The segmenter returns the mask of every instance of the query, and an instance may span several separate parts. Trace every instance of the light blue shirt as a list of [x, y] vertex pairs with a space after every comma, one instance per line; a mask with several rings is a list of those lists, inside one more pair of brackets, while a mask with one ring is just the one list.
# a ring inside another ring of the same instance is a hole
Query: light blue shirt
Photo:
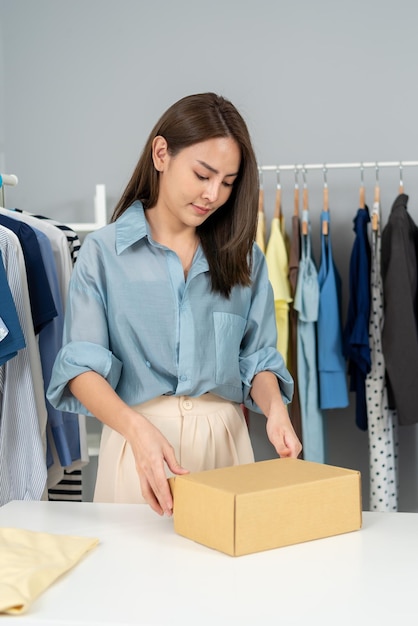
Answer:
[[302, 427], [302, 435], [304, 459], [313, 462], [322, 463], [326, 462], [324, 418], [319, 405], [317, 355], [317, 344], [316, 339], [319, 302], [319, 289], [318, 274], [311, 250], [311, 230], [308, 210], [303, 210], [303, 222], [308, 223], [308, 233], [301, 236], [301, 255], [294, 301], [294, 309], [298, 311], [297, 328], [297, 367]]
[[229, 299], [212, 291], [207, 260], [201, 247], [197, 250], [186, 281], [180, 259], [176, 253], [153, 240], [140, 202], [136, 201], [113, 223], [85, 237], [71, 278], [64, 325], [63, 346], [56, 358], [47, 396], [53, 405], [63, 410], [89, 414], [69, 390], [68, 381], [81, 373], [92, 370], [102, 375], [126, 403], [132, 406], [162, 395], [186, 395], [194, 397], [210, 392], [234, 402], [243, 403], [253, 410], [261, 412], [249, 395], [253, 376], [261, 371], [268, 370], [276, 373], [284, 402], [290, 402], [293, 391], [293, 381], [276, 346], [276, 329], [273, 296], [264, 256], [258, 246], [254, 244], [252, 282], [250, 287], [234, 286]]
[[[330, 216], [329, 211], [321, 211], [321, 261], [318, 273], [318, 279], [320, 292], [317, 328], [318, 346], [318, 363], [320, 398], [320, 409], [346, 408], [349, 404], [346, 374], [346, 364], [343, 353], [341, 317], [341, 280], [333, 259], [331, 233]], [[328, 234], [325, 236], [322, 226], [324, 222], [328, 223]]]

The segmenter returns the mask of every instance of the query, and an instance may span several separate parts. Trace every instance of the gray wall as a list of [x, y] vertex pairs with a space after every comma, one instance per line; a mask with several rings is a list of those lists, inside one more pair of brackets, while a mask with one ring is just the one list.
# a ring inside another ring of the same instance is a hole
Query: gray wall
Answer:
[[[379, 0], [256, 0], [213, 0], [209, 3], [198, 0], [71, 0], [0, 0], [0, 168], [19, 177], [19, 187], [6, 189], [7, 205], [45, 214], [65, 222], [92, 221], [95, 184], [106, 183], [109, 213], [127, 182], [148, 133], [158, 116], [176, 99], [193, 92], [213, 90], [231, 99], [243, 113], [250, 127], [259, 164], [418, 160], [417, 87], [416, 77], [418, 5], [412, 0], [383, 3]], [[328, 173], [334, 255], [346, 287], [349, 257], [353, 240], [352, 221], [358, 205], [359, 170], [332, 171]], [[330, 463], [360, 469], [363, 474], [364, 506], [368, 507], [368, 436], [354, 426], [353, 399], [349, 409], [327, 412]], [[417, 427], [404, 427], [401, 432], [401, 510], [418, 510]], [[315, 253], [318, 261], [318, 218], [321, 207], [322, 172], [307, 173]], [[398, 170], [380, 170], [384, 221], [398, 190]], [[411, 168], [403, 172], [412, 216], [418, 221], [418, 168]], [[252, 419], [252, 435], [258, 459], [271, 455], [261, 419]], [[294, 179], [292, 173], [282, 175], [284, 211], [290, 222]], [[275, 173], [264, 175], [267, 216], [272, 216]], [[367, 200], [372, 201], [375, 172], [366, 170]], [[344, 289], [343, 310], [347, 307], [347, 293]]]

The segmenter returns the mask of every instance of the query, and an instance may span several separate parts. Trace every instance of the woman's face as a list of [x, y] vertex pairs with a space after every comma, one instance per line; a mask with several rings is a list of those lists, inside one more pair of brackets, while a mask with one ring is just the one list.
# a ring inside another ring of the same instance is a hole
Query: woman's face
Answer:
[[153, 151], [154, 165], [160, 173], [159, 197], [156, 206], [166, 214], [171, 219], [184, 225], [196, 227], [202, 223], [217, 210], [225, 204], [230, 195], [239, 171], [241, 158], [240, 149], [235, 140], [229, 137], [214, 138], [185, 148], [173, 157], [169, 154], [167, 144], [163, 137], [158, 137], [154, 140]]

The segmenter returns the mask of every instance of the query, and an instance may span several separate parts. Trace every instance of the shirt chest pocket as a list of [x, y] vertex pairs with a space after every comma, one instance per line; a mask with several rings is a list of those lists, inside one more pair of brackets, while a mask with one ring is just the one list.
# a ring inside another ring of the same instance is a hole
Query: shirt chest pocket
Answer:
[[235, 314], [223, 312], [213, 312], [214, 323], [215, 345], [215, 376], [217, 384], [230, 385], [237, 387], [241, 387], [241, 379], [239, 365], [239, 361], [240, 347], [247, 320]]

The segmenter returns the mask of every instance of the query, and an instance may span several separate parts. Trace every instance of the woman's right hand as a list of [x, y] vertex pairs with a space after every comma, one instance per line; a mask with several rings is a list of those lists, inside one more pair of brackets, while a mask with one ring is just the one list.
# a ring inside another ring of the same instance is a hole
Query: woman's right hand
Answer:
[[173, 447], [160, 431], [143, 416], [136, 412], [135, 419], [135, 430], [128, 440], [131, 446], [134, 456], [141, 487], [142, 496], [155, 512], [161, 515], [171, 516], [173, 511], [173, 500], [165, 470], [165, 462], [173, 474], [180, 475], [187, 474], [188, 470], [182, 467], [176, 459]]
[[69, 382], [70, 391], [87, 409], [101, 421], [121, 434], [130, 444], [134, 455], [136, 467], [143, 497], [153, 510], [160, 514], [172, 515], [173, 507], [173, 500], [165, 470], [165, 462], [173, 474], [185, 474], [189, 471], [182, 468], [175, 457], [173, 447], [157, 428], [150, 423], [146, 418], [134, 410], [121, 400], [105, 379], [97, 373], [92, 371], [87, 371], [77, 376]]

